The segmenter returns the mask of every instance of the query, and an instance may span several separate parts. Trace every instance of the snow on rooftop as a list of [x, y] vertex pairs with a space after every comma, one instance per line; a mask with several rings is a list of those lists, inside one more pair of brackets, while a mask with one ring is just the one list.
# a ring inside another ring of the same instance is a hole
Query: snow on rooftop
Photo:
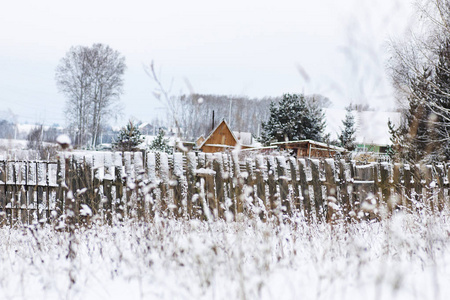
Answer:
[[69, 136], [64, 134], [57, 136], [56, 142], [62, 145], [69, 145], [71, 144], [71, 140]]
[[[28, 134], [32, 131], [42, 125], [32, 124], [16, 124], [17, 132], [19, 133]], [[43, 125], [43, 130], [47, 130], [51, 128], [52, 126]], [[58, 129], [62, 129], [64, 128], [60, 126], [56, 128]]]
[[25, 140], [6, 139], [5, 139], [0, 139], [0, 148], [7, 149], [17, 150], [20, 149], [27, 149], [27, 141]]
[[[387, 122], [390, 120], [394, 125], [398, 125], [400, 121], [400, 112], [369, 111], [352, 111], [353, 115], [355, 116], [356, 138], [356, 143], [362, 144], [386, 145], [390, 144], [390, 137]], [[331, 139], [337, 139], [343, 127], [342, 121], [344, 120], [347, 112], [345, 109], [338, 109], [328, 108], [324, 110], [326, 118], [326, 126], [325, 133], [331, 133]]]
[[233, 133], [234, 135], [241, 145], [251, 145], [253, 144], [253, 140], [252, 135], [250, 132], [243, 132], [233, 131]]

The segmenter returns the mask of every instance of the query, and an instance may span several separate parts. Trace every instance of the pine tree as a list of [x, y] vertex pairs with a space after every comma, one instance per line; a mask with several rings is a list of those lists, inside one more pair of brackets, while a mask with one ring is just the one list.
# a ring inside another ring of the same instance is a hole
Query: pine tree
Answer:
[[138, 127], [130, 120], [127, 125], [121, 129], [117, 138], [117, 141], [113, 143], [114, 149], [121, 151], [136, 151], [138, 146], [143, 142], [143, 138]]
[[[408, 107], [403, 113], [400, 125], [396, 128], [391, 124], [388, 124], [391, 136], [392, 148], [392, 157], [396, 159], [404, 159], [412, 163], [422, 160], [428, 162], [435, 161], [439, 161], [450, 158], [450, 154], [447, 145], [444, 141], [448, 140], [449, 136], [448, 131], [449, 127], [448, 122], [449, 118], [446, 107], [448, 107], [447, 92], [450, 92], [450, 88], [446, 86], [450, 85], [450, 79], [445, 73], [449, 71], [445, 65], [445, 61], [450, 59], [449, 52], [441, 52], [438, 65], [433, 68], [424, 68], [422, 73], [410, 81], [411, 94], [408, 98]], [[438, 107], [440, 109], [444, 108], [442, 113], [436, 114], [434, 109]]]
[[309, 139], [320, 141], [323, 139], [322, 135], [325, 125], [324, 118], [324, 114], [318, 102], [313, 100], [307, 101], [303, 95], [293, 94], [284, 94], [278, 105], [272, 101], [270, 105], [270, 116], [268, 122], [262, 122], [262, 131], [260, 141], [267, 145], [273, 142], [294, 141]]
[[352, 109], [350, 104], [346, 109], [347, 112], [345, 118], [342, 122], [344, 128], [343, 128], [339, 137], [340, 142], [340, 146], [345, 148], [350, 151], [351, 151], [355, 149], [355, 135], [356, 131], [355, 124], [355, 119], [353, 114], [352, 113]]
[[169, 140], [163, 137], [166, 135], [162, 129], [160, 129], [157, 136], [156, 137], [152, 142], [149, 147], [150, 150], [168, 153], [168, 154], [172, 154], [173, 153], [173, 149], [169, 144]]

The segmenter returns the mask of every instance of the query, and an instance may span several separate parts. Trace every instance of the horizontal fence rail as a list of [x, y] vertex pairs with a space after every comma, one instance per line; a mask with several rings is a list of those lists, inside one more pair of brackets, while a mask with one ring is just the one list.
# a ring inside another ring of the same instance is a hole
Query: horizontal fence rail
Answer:
[[444, 209], [448, 202], [450, 170], [446, 165], [411, 165], [380, 163], [360, 165], [342, 160], [297, 159], [293, 157], [259, 155], [254, 157], [240, 158], [238, 153], [193, 153], [168, 155], [164, 153], [144, 153], [139, 152], [79, 154], [67, 152], [60, 154], [57, 161], [0, 160], [0, 224], [7, 225], [52, 222], [63, 227], [68, 224], [81, 225], [100, 220], [109, 224], [129, 218], [148, 220], [156, 215], [189, 218], [214, 219], [218, 218], [233, 219], [242, 214], [263, 218], [280, 218], [297, 214], [313, 220], [330, 221], [337, 219], [377, 218], [384, 212], [388, 213], [395, 209], [416, 209], [422, 206], [437, 211]]

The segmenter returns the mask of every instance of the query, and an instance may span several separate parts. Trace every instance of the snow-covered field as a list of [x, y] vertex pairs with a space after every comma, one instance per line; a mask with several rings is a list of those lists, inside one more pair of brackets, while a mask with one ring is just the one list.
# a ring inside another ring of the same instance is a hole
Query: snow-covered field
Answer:
[[255, 219], [246, 219], [236, 222], [162, 219], [158, 218], [147, 224], [128, 223], [111, 227], [99, 225], [77, 231], [74, 235], [56, 231], [49, 225], [43, 228], [34, 226], [14, 229], [4, 227], [0, 229], [0, 299], [447, 299], [450, 295], [450, 219], [444, 215], [409, 214], [397, 213], [394, 217], [378, 222], [361, 222], [353, 224], [312, 224], [293, 218], [282, 224], [272, 221], [264, 223]]

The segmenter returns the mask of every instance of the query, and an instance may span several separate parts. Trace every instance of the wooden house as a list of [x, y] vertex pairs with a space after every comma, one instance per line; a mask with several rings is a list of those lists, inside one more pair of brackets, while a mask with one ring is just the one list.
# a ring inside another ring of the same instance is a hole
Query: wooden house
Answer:
[[200, 137], [197, 141], [197, 146], [200, 151], [207, 153], [212, 153], [219, 152], [230, 151], [238, 147], [242, 149], [250, 148], [250, 145], [245, 145], [241, 143], [239, 138], [232, 132], [229, 126], [225, 120], [222, 120], [214, 129], [207, 138]]
[[333, 157], [337, 153], [345, 153], [347, 150], [343, 148], [311, 140], [301, 140], [299, 141], [294, 141], [280, 142], [272, 143], [271, 146], [276, 146], [280, 149], [288, 150], [292, 150], [294, 155], [297, 157], [307, 157], [322, 158]]

